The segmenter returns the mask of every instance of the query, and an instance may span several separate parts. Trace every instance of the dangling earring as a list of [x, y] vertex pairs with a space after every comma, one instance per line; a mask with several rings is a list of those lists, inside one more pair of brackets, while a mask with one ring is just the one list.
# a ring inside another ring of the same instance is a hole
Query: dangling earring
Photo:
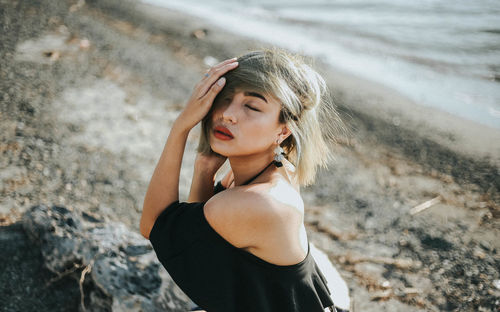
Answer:
[[275, 153], [274, 159], [274, 163], [276, 167], [280, 167], [283, 166], [282, 162], [284, 158], [283, 154], [284, 150], [283, 149], [280, 145], [279, 140], [278, 138], [276, 142], [278, 145], [274, 150], [274, 155]]

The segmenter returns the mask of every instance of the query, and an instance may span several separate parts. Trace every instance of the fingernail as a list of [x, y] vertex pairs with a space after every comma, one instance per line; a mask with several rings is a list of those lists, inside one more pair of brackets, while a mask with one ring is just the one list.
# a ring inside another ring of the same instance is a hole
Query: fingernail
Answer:
[[225, 77], [221, 77], [223, 78], [220, 78], [217, 82], [218, 85], [221, 86], [223, 85], [225, 81]]

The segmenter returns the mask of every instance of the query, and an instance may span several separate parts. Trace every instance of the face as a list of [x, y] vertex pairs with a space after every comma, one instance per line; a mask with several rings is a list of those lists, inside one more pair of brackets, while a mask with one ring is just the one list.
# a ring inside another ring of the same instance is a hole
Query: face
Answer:
[[[275, 142], [279, 137], [281, 142], [290, 134], [288, 129], [284, 125], [279, 123], [280, 103], [274, 98], [259, 93], [239, 90], [229, 94], [224, 98], [218, 98], [214, 105], [212, 110], [211, 121], [210, 144], [213, 151], [220, 154], [228, 157], [235, 156], [242, 156], [261, 153], [268, 154], [272, 153], [276, 145]], [[225, 131], [225, 129], [220, 127], [224, 127], [232, 133], [232, 138], [224, 135], [218, 131]]]

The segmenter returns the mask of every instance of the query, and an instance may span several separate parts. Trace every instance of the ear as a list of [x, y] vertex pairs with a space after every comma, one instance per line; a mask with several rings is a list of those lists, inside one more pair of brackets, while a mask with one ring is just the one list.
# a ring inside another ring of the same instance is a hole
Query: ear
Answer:
[[280, 141], [283, 142], [288, 136], [292, 134], [291, 132], [286, 125], [284, 127], [283, 125], [281, 132], [279, 133]]

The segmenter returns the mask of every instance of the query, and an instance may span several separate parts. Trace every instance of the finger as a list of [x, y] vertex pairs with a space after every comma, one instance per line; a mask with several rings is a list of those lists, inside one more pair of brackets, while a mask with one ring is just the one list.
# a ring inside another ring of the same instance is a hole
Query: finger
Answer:
[[237, 57], [232, 57], [234, 58], [227, 59], [223, 61], [217, 65], [215, 66], [218, 67], [223, 66], [223, 65], [237, 61]]
[[209, 76], [205, 75], [205, 78], [213, 75], [214, 71], [215, 72], [225, 65], [228, 64], [235, 62], [237, 60], [236, 56], [235, 58], [228, 59], [210, 68], [206, 71], [206, 75], [207, 73], [208, 75]]
[[224, 74], [238, 66], [238, 62], [235, 62], [227, 64], [219, 69], [215, 72], [214, 72], [212, 76], [208, 77], [204, 82], [203, 80], [199, 88], [199, 94], [200, 94], [199, 98], [203, 97], [207, 92], [209, 89], [215, 82], [217, 80]]
[[237, 57], [233, 57], [235, 58], [228, 59], [223, 61], [216, 65], [211, 68], [213, 68], [217, 69], [225, 65], [236, 61], [237, 59]]
[[203, 102], [212, 104], [214, 100], [217, 95], [222, 89], [225, 84], [226, 80], [225, 77], [221, 77], [218, 81], [211, 86], [210, 89], [201, 99]]
[[[196, 84], [194, 90], [198, 90], [203, 89], [204, 93], [199, 96], [199, 98], [203, 96], [206, 92], [207, 88], [203, 88], [201, 87], [205, 85], [204, 84], [208, 77], [212, 76], [213, 78], [214, 73], [218, 70], [224, 65], [234, 63], [237, 59], [237, 57], [233, 57], [235, 58], [228, 59], [211, 68], [207, 69], [205, 72], [203, 79]], [[215, 77], [214, 80], [219, 78]]]

